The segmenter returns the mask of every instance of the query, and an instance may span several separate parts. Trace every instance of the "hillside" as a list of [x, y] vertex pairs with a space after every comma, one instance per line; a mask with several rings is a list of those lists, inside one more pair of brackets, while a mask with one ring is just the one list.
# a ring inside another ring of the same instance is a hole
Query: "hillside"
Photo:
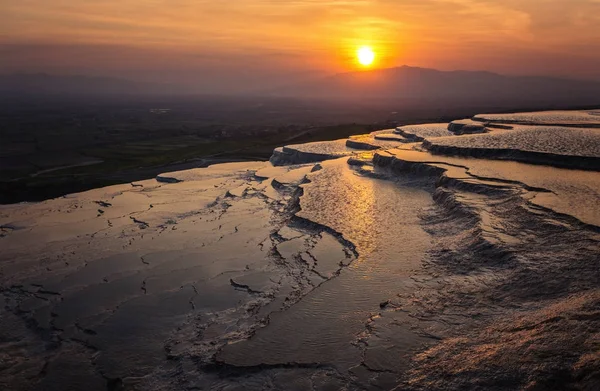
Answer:
[[364, 99], [387, 101], [391, 100], [411, 102], [482, 104], [492, 104], [517, 106], [523, 104], [546, 104], [550, 105], [571, 104], [597, 104], [600, 99], [600, 82], [563, 79], [550, 77], [506, 76], [488, 72], [474, 71], [440, 71], [432, 69], [404, 66], [400, 67], [358, 72], [343, 73], [328, 77], [290, 86], [274, 91], [276, 95], [319, 98], [359, 100]]

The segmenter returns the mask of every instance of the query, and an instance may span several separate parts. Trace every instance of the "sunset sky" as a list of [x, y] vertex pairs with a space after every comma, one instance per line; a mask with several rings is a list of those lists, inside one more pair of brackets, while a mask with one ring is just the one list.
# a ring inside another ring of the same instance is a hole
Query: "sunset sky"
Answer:
[[275, 80], [349, 71], [361, 68], [355, 57], [356, 49], [367, 44], [377, 55], [373, 67], [408, 65], [443, 69], [487, 70], [510, 74], [538, 74], [600, 79], [600, 0], [249, 0], [0, 0], [0, 72], [44, 71], [51, 73], [76, 73], [118, 76], [155, 80], [200, 82], [204, 79], [226, 78], [242, 82], [263, 77]]

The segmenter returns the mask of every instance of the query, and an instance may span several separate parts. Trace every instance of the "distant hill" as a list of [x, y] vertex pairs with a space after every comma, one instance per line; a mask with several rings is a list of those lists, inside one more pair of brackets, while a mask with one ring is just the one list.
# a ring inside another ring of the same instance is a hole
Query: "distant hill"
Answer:
[[429, 103], [497, 104], [504, 105], [509, 103], [513, 105], [528, 104], [600, 104], [600, 82], [592, 82], [546, 77], [526, 77], [506, 76], [488, 72], [464, 71], [440, 71], [431, 69], [402, 66], [402, 67], [337, 74], [329, 77], [289, 86], [273, 91], [273, 95], [313, 98], [362, 100], [395, 100]]
[[[600, 105], [600, 82], [574, 80], [546, 77], [526, 77], [506, 76], [488, 72], [462, 71], [440, 71], [432, 69], [403, 66], [394, 68], [344, 73], [293, 84], [282, 88], [250, 92], [243, 95], [250, 96], [268, 95], [274, 97], [288, 97], [306, 99], [323, 99], [335, 101], [356, 101], [374, 104], [383, 103], [408, 107], [490, 107], [501, 108], [579, 106]], [[118, 78], [69, 75], [28, 74], [0, 75], [0, 97], [51, 95], [91, 96], [134, 95], [186, 95], [204, 93], [191, 85], [181, 85], [137, 82]]]

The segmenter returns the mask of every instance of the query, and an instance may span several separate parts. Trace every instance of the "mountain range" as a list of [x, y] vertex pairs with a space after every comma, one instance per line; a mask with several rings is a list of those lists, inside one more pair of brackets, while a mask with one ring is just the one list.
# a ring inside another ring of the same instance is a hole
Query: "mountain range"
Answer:
[[[400, 67], [338, 74], [295, 83], [282, 87], [249, 92], [245, 95], [263, 95], [315, 99], [431, 103], [429, 104], [503, 105], [509, 102], [513, 105], [528, 104], [550, 104], [591, 105], [600, 103], [600, 82], [548, 77], [524, 76], [508, 76], [482, 71], [442, 71], [431, 69], [404, 66]], [[0, 94], [4, 96], [17, 95], [62, 95], [103, 95], [178, 94], [183, 95], [208, 93], [189, 86], [137, 82], [118, 78], [40, 74], [0, 75]]]
[[321, 79], [289, 86], [275, 91], [275, 94], [309, 98], [344, 99], [357, 100], [390, 100], [432, 102], [498, 103], [509, 101], [515, 103], [553, 103], [596, 104], [600, 103], [600, 82], [536, 76], [508, 76], [482, 71], [442, 71], [431, 69], [404, 66], [400, 67], [358, 72], [343, 73]]

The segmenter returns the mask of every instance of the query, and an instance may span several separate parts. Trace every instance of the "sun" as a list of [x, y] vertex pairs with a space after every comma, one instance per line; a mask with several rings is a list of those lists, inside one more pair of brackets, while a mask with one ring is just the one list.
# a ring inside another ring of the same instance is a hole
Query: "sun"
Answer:
[[361, 65], [365, 66], [369, 66], [374, 62], [375, 58], [375, 54], [371, 48], [367, 46], [362, 46], [364, 47], [360, 47], [357, 51], [357, 55], [358, 61]]

